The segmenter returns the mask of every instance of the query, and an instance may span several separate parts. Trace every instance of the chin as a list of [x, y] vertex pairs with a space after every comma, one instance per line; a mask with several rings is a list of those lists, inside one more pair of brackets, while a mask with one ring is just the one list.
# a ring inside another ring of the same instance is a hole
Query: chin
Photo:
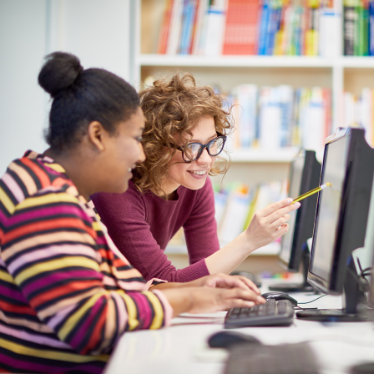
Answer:
[[185, 187], [191, 190], [198, 190], [204, 187], [206, 180], [206, 179], [199, 181], [195, 183], [190, 183], [185, 185]]

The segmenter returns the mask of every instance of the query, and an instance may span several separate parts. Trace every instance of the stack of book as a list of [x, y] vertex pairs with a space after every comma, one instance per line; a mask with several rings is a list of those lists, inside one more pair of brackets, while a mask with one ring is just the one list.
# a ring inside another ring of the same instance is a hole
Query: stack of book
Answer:
[[228, 140], [228, 150], [232, 151], [239, 149], [243, 150], [252, 148], [272, 151], [286, 147], [302, 147], [306, 149], [323, 150], [325, 138], [332, 132], [331, 117], [331, 95], [328, 89], [318, 87], [293, 89], [290, 85], [283, 85], [275, 87], [260, 87], [250, 84], [244, 84], [235, 88], [227, 97], [229, 106], [232, 106], [234, 129]]
[[344, 41], [344, 55], [351, 56], [374, 56], [374, 1], [362, 0], [344, 0], [344, 21], [343, 25]]
[[348, 92], [344, 92], [343, 127], [360, 127], [364, 128], [366, 132], [365, 135], [368, 144], [374, 147], [374, 90], [367, 88], [363, 88], [360, 95], [358, 97]]
[[[332, 0], [304, 0], [293, 3], [289, 0], [165, 0], [165, 8], [159, 36], [157, 54], [187, 54], [212, 56], [221, 55], [299, 55], [314, 56], [335, 53], [340, 53], [338, 46], [341, 38], [341, 33], [339, 28], [341, 16], [332, 9]], [[320, 38], [321, 33], [327, 37]]]
[[287, 181], [282, 182], [277, 181], [269, 183], [264, 183], [250, 187], [238, 183], [229, 185], [225, 190], [219, 189], [219, 186], [214, 184], [215, 194], [215, 214], [218, 230], [218, 235], [221, 245], [227, 244], [234, 239], [248, 227], [255, 213], [260, 210], [273, 203], [281, 200], [287, 197]]

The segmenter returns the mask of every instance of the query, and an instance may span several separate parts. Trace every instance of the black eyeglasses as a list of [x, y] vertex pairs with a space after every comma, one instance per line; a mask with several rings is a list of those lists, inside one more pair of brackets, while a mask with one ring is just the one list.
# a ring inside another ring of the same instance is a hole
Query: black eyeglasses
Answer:
[[182, 156], [184, 161], [188, 163], [195, 161], [201, 156], [205, 148], [210, 156], [218, 156], [223, 150], [227, 137], [217, 132], [218, 136], [210, 141], [206, 144], [202, 144], [197, 142], [189, 143], [183, 147], [180, 147], [174, 144], [171, 144], [172, 147], [182, 152]]

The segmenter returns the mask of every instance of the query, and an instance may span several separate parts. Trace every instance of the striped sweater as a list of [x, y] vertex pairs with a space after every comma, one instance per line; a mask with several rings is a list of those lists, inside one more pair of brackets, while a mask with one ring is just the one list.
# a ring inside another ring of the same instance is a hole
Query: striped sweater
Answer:
[[106, 228], [96, 216], [92, 208], [80, 194], [61, 166], [48, 157], [28, 151], [23, 158], [13, 161], [0, 181], [0, 372], [101, 373], [113, 347], [123, 332], [144, 329], [157, 329], [169, 324], [172, 313], [171, 307], [161, 291], [148, 291], [148, 285], [138, 271], [132, 267], [111, 241]]

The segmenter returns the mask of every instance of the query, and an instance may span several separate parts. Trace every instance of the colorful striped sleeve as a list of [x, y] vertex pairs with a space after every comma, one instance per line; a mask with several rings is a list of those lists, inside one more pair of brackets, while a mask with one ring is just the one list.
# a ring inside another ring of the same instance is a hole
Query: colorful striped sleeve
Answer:
[[118, 279], [123, 269], [116, 267], [116, 261], [102, 255], [103, 251], [102, 238], [99, 238], [93, 223], [82, 207], [77, 198], [65, 192], [51, 190], [47, 188], [24, 200], [15, 206], [3, 229], [1, 244], [1, 256], [16, 284], [40, 320], [49, 326], [57, 335], [61, 341], [67, 344], [80, 354], [98, 354], [110, 352], [118, 338], [123, 332], [144, 329], [157, 329], [169, 324], [171, 316], [171, 308], [161, 291], [142, 291], [146, 286], [136, 288], [137, 281]]

